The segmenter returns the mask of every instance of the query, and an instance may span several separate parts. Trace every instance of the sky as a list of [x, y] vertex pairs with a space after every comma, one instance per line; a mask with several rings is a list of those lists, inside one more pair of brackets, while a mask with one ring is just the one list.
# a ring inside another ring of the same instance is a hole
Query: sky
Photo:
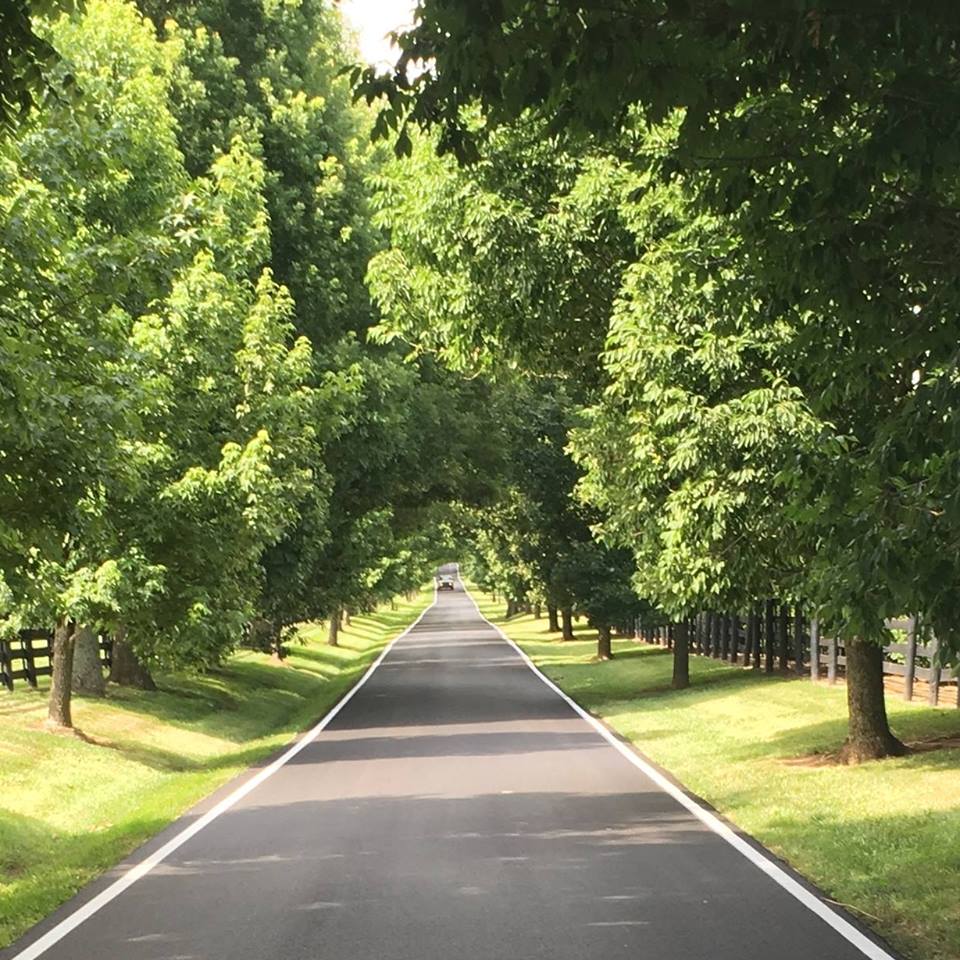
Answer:
[[344, 17], [357, 33], [362, 56], [369, 63], [384, 66], [392, 66], [396, 58], [396, 54], [386, 38], [386, 34], [399, 28], [412, 25], [412, 15], [416, 0], [341, 0], [340, 6]]

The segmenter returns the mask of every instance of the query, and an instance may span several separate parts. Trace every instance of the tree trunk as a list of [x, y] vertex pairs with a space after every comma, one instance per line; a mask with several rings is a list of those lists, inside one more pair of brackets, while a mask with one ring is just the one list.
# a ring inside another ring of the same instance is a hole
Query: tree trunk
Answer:
[[512, 598], [508, 598], [507, 601], [505, 614], [505, 618], [508, 619], [512, 618], [516, 612], [516, 602]]
[[352, 622], [350, 610], [346, 607], [344, 611], [343, 624], [344, 627], [350, 627]]
[[74, 653], [72, 675], [72, 692], [77, 694], [101, 698], [105, 696], [105, 686], [99, 648], [99, 638], [88, 626], [82, 625], [76, 628], [74, 640]]
[[533, 607], [533, 615], [535, 620], [541, 619], [542, 615], [542, 607], [540, 602], [536, 602]]
[[73, 670], [74, 644], [73, 623], [64, 618], [59, 621], [55, 627], [52, 645], [52, 673], [48, 709], [48, 726], [72, 728], [71, 701], [71, 685]]
[[673, 632], [673, 663], [672, 688], [677, 689], [686, 689], [689, 685], [689, 628], [687, 620], [680, 620], [675, 625]]
[[339, 645], [339, 636], [341, 612], [339, 608], [332, 612], [329, 619], [328, 644], [335, 647]]
[[141, 662], [125, 639], [126, 635], [125, 629], [119, 629], [113, 639], [109, 680], [119, 685], [131, 687], [148, 691], [153, 691], [157, 689], [149, 670]]
[[547, 606], [548, 620], [548, 632], [560, 632], [560, 626], [558, 618], [558, 609], [556, 605], [548, 604]]
[[845, 763], [856, 763], [888, 756], [899, 756], [907, 753], [907, 748], [890, 731], [885, 706], [883, 678], [883, 649], [878, 644], [857, 640], [847, 640], [845, 644], [846, 662], [846, 680], [849, 720], [848, 735], [841, 752], [841, 757]]
[[573, 628], [573, 623], [572, 610], [568, 607], [561, 608], [562, 634], [563, 641], [571, 641], [575, 639]]
[[286, 651], [283, 645], [283, 624], [273, 624], [272, 629], [271, 640], [272, 652], [275, 659], [281, 662], [285, 659]]
[[598, 651], [597, 655], [599, 660], [609, 660], [613, 658], [611, 639], [611, 627], [605, 623], [598, 626]]

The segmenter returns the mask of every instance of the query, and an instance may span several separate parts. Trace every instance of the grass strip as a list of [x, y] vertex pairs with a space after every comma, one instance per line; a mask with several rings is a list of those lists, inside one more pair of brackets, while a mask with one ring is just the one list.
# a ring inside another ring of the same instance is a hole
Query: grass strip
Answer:
[[412, 598], [354, 618], [341, 632], [339, 647], [329, 647], [319, 625], [304, 626], [282, 665], [263, 654], [246, 651], [234, 655], [222, 668], [200, 675], [157, 675], [158, 692], [150, 693], [111, 686], [106, 700], [75, 698], [74, 722], [88, 740], [45, 732], [46, 691], [24, 688], [0, 695], [0, 947], [6, 946], [88, 883], [174, 820], [189, 807], [258, 760], [277, 752], [299, 732], [311, 726], [356, 682], [388, 641], [408, 626], [432, 599], [432, 585]]
[[960, 744], [960, 711], [931, 708], [887, 697], [892, 727], [902, 739], [929, 747], [942, 737], [946, 746], [856, 767], [840, 766], [828, 760], [846, 735], [846, 690], [800, 678], [768, 677], [699, 656], [691, 656], [691, 687], [684, 691], [669, 690], [672, 655], [664, 649], [630, 641], [615, 641], [613, 661], [595, 662], [595, 633], [581, 623], [574, 641], [564, 642], [546, 631], [546, 621], [524, 616], [504, 620], [502, 605], [474, 589], [482, 613], [505, 630], [552, 680], [586, 709], [597, 715], [680, 781], [862, 919], [906, 955], [921, 960], [960, 959]]

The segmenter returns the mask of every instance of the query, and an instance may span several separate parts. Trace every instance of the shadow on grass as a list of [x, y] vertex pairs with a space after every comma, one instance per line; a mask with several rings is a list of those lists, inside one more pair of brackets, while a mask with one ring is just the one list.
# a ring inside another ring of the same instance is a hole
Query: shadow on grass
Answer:
[[41, 820], [16, 812], [0, 809], [0, 883], [4, 885], [2, 914], [0, 918], [0, 945], [7, 943], [55, 909], [90, 880], [122, 859], [134, 849], [166, 826], [167, 820], [157, 817], [134, 817], [101, 830], [58, 831]]
[[803, 872], [822, 883], [829, 897], [889, 938], [894, 945], [913, 957], [929, 960], [954, 960], [960, 953], [960, 872], [955, 868], [960, 856], [960, 810], [950, 809], [932, 816], [928, 813], [848, 819], [842, 817], [818, 816], [813, 823], [798, 810], [796, 816], [785, 816], [771, 826], [764, 840], [779, 852], [784, 852]]
[[780, 675], [768, 675], [749, 669], [706, 658], [690, 658], [690, 685], [686, 690], [676, 691], [671, 687], [672, 653], [661, 647], [644, 647], [628, 641], [617, 641], [614, 646], [614, 658], [609, 661], [592, 660], [592, 650], [577, 651], [578, 642], [533, 643], [524, 640], [523, 645], [529, 654], [553, 677], [560, 676], [571, 690], [583, 691], [585, 697], [598, 698], [596, 702], [658, 696], [703, 696], [705, 692], [716, 690], [726, 695], [734, 688], [760, 682], [790, 682], [793, 678]]
[[[934, 745], [926, 742], [943, 737], [956, 737], [960, 732], [960, 716], [933, 710], [918, 710], [898, 713], [890, 718], [893, 732], [908, 745], [919, 742], [925, 745], [924, 749], [916, 750], [903, 757], [887, 758], [875, 763], [913, 769], [957, 769], [960, 765], [960, 748], [955, 743], [945, 744], [942, 749], [931, 749]], [[759, 749], [744, 751], [740, 759], [774, 753], [782, 758], [804, 758], [837, 751], [848, 733], [846, 717], [796, 727], [764, 741]]]
[[[742, 709], [749, 712], [751, 700], [764, 693], [779, 701], [784, 712], [821, 713], [815, 722], [804, 722], [804, 716], [797, 715], [797, 723], [779, 734], [728, 745], [725, 759], [730, 761], [813, 757], [837, 752], [848, 734], [843, 689], [811, 684], [809, 678], [777, 672], [772, 674], [699, 656], [690, 656], [690, 686], [681, 692], [671, 689], [672, 653], [664, 648], [625, 641], [615, 645], [615, 659], [604, 664], [585, 659], [589, 651], [583, 643], [522, 640], [525, 648], [541, 667], [583, 706], [614, 721], [620, 713], [640, 710], [643, 714], [645, 739], [655, 734], [663, 738], [686, 734], [670, 729], [669, 723], [654, 731], [648, 724], [655, 723], [660, 708], [696, 711], [697, 707], [721, 699], [744, 697]], [[960, 736], [960, 713], [906, 705], [888, 697], [888, 709], [893, 730], [906, 743]], [[896, 762], [919, 768], [950, 768], [960, 764], [960, 748], [948, 742], [938, 749], [926, 748]], [[822, 720], [822, 712], [837, 714]], [[810, 702], [823, 704], [820, 712]]]

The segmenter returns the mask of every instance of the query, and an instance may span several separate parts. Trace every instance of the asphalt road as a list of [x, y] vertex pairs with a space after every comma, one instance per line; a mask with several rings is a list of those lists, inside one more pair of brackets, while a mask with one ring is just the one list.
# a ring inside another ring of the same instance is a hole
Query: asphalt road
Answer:
[[[50, 960], [471, 960], [546, 958], [553, 960], [854, 960], [865, 955], [645, 776], [538, 678], [477, 612], [458, 584], [457, 592], [443, 592], [416, 628], [395, 645], [378, 669], [319, 738], [135, 883], [43, 953]], [[11, 958], [105, 887], [110, 878], [96, 883], [9, 952]], [[145, 853], [183, 829], [198, 810], [161, 835]]]

